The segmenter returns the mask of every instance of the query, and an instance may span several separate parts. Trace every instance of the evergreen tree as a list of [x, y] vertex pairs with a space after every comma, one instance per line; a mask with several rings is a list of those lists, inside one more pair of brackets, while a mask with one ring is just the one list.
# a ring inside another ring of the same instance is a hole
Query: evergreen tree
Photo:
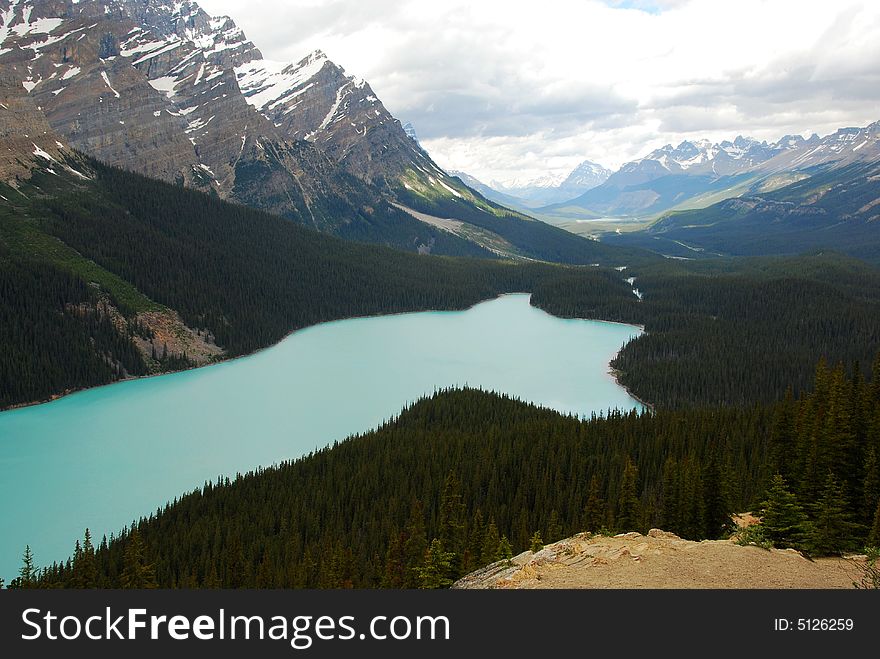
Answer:
[[22, 565], [19, 572], [19, 576], [17, 580], [17, 587], [24, 589], [35, 588], [38, 575], [38, 572], [30, 546], [27, 545], [22, 557]]
[[395, 532], [389, 545], [385, 561], [385, 571], [382, 582], [382, 587], [388, 589], [402, 589], [407, 587], [407, 575], [405, 555], [404, 553], [405, 535], [401, 533]]
[[124, 557], [123, 571], [120, 578], [120, 584], [123, 589], [151, 589], [157, 587], [153, 566], [147, 563], [144, 556], [145, 550], [138, 530], [133, 528], [129, 535]]
[[502, 535], [499, 543], [498, 550], [498, 556], [497, 560], [503, 560], [508, 562], [513, 558], [513, 553], [511, 545], [506, 535]]
[[731, 526], [731, 513], [719, 458], [718, 453], [714, 451], [703, 471], [702, 484], [703, 494], [705, 527], [702, 536], [708, 538], [720, 538]]
[[428, 547], [423, 508], [420, 501], [416, 500], [411, 505], [410, 515], [406, 530], [406, 539], [403, 546], [405, 572], [404, 579], [404, 588], [417, 588], [420, 584], [419, 572], [424, 562], [425, 553]]
[[638, 469], [629, 456], [627, 458], [620, 486], [620, 492], [618, 502], [616, 525], [621, 531], [634, 531], [640, 526], [640, 504], [638, 496]]
[[497, 527], [493, 518], [490, 523], [486, 532], [480, 559], [480, 563], [485, 566], [500, 560], [500, 546], [501, 538]]
[[681, 534], [680, 512], [681, 504], [679, 462], [670, 455], [664, 462], [661, 495], [660, 520], [660, 527], [671, 532]]
[[850, 520], [850, 514], [842, 486], [832, 472], [828, 473], [822, 497], [818, 503], [815, 521], [810, 527], [808, 546], [810, 553], [822, 556], [834, 554], [846, 549], [850, 542], [855, 526]]
[[464, 570], [465, 574], [471, 572], [482, 566], [481, 559], [482, 552], [485, 539], [486, 527], [481, 510], [478, 508], [474, 514], [469, 530], [468, 545]]
[[450, 472], [447, 476], [444, 486], [439, 513], [439, 534], [438, 538], [441, 542], [444, 549], [451, 554], [451, 558], [453, 573], [457, 576], [461, 574], [462, 557], [464, 549], [465, 519], [466, 508], [461, 496], [461, 486], [454, 473]]
[[772, 479], [761, 511], [762, 523], [766, 537], [772, 541], [776, 547], [788, 547], [799, 548], [803, 547], [808, 529], [808, 520], [796, 497], [788, 489], [784, 479], [781, 475], [777, 474]]
[[91, 537], [90, 531], [87, 527], [84, 534], [84, 539], [81, 547], [78, 540], [75, 547], [74, 557], [72, 566], [73, 578], [73, 587], [79, 589], [92, 589], [97, 588], [97, 568], [94, 548]]
[[796, 454], [795, 450], [797, 439], [795, 428], [795, 404], [792, 390], [790, 386], [786, 391], [784, 399], [779, 405], [774, 420], [769, 440], [770, 468], [781, 475], [788, 481], [792, 479], [795, 466], [793, 462]]
[[547, 527], [547, 537], [551, 543], [562, 539], [564, 534], [560, 523], [558, 510], [554, 509], [551, 512]]
[[537, 530], [533, 535], [530, 541], [530, 551], [534, 553], [541, 551], [544, 547], [544, 543], [539, 532]]
[[435, 589], [446, 588], [454, 582], [449, 576], [452, 570], [452, 561], [453, 555], [449, 552], [444, 551], [442, 542], [436, 537], [431, 543], [425, 555], [423, 565], [419, 571], [420, 589]]
[[587, 501], [584, 508], [582, 525], [585, 531], [592, 532], [597, 532], [607, 525], [607, 507], [605, 501], [601, 495], [600, 482], [595, 473], [590, 480]]

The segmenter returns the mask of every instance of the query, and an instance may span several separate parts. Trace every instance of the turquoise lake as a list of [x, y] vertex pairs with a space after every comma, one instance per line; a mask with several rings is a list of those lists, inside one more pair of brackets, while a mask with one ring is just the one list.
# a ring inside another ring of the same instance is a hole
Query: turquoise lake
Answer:
[[121, 383], [75, 394], [53, 402], [0, 414], [0, 575], [8, 580], [17, 574], [25, 544], [30, 544], [39, 566], [66, 559], [87, 526], [96, 540], [163, 506], [166, 502], [213, 479], [294, 458], [355, 433], [367, 431], [400, 412], [403, 407], [438, 388], [467, 385], [503, 392], [567, 413], [586, 415], [614, 408], [629, 409], [641, 407], [610, 375], [608, 363], [625, 343], [642, 330], [628, 325], [556, 318], [530, 306], [528, 294], [516, 294], [485, 302], [463, 312], [429, 312], [339, 321], [308, 328], [255, 355], [193, 371]]

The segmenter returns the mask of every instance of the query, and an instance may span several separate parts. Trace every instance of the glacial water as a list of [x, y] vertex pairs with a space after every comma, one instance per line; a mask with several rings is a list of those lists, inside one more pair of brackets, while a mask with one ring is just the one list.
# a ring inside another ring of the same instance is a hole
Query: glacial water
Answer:
[[468, 385], [503, 392], [565, 412], [586, 415], [614, 408], [629, 409], [640, 406], [609, 374], [608, 364], [623, 344], [641, 330], [627, 325], [556, 318], [530, 306], [528, 294], [505, 296], [461, 312], [430, 312], [339, 321], [298, 331], [276, 346], [252, 356], [193, 371], [121, 383], [75, 394], [51, 403], [0, 414], [0, 575], [8, 580], [17, 574], [25, 544], [31, 544], [38, 566], [67, 558], [87, 526], [96, 541], [207, 481], [294, 458], [353, 434], [372, 429], [423, 395], [454, 385]]

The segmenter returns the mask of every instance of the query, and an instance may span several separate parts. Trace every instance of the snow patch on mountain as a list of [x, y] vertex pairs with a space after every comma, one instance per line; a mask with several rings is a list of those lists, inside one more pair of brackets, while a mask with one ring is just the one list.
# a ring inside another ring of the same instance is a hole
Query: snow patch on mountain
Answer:
[[320, 72], [328, 60], [323, 52], [317, 50], [298, 64], [290, 64], [267, 60], [254, 60], [235, 69], [235, 75], [240, 89], [249, 104], [262, 112], [275, 109], [280, 104], [288, 102], [309, 89], [308, 81]]

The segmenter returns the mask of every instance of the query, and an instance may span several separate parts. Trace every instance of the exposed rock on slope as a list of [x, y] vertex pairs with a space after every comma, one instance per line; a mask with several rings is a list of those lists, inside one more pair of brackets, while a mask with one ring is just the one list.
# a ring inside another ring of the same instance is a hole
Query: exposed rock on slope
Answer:
[[67, 166], [68, 156], [58, 138], [32, 100], [25, 92], [16, 79], [4, 75], [0, 80], [0, 181], [11, 183], [29, 177], [34, 167], [41, 166], [49, 168]]
[[739, 546], [730, 540], [694, 542], [681, 539], [670, 533], [652, 529], [647, 536], [631, 533], [610, 537], [581, 534], [547, 546], [538, 553], [526, 552], [512, 559], [511, 564], [501, 561], [462, 578], [452, 587], [471, 589], [499, 588], [520, 589], [549, 588], [569, 589], [574, 588], [684, 588], [707, 589], [851, 588], [860, 575], [858, 565], [851, 560], [829, 558], [810, 561], [794, 550], [766, 550], [752, 546]]

